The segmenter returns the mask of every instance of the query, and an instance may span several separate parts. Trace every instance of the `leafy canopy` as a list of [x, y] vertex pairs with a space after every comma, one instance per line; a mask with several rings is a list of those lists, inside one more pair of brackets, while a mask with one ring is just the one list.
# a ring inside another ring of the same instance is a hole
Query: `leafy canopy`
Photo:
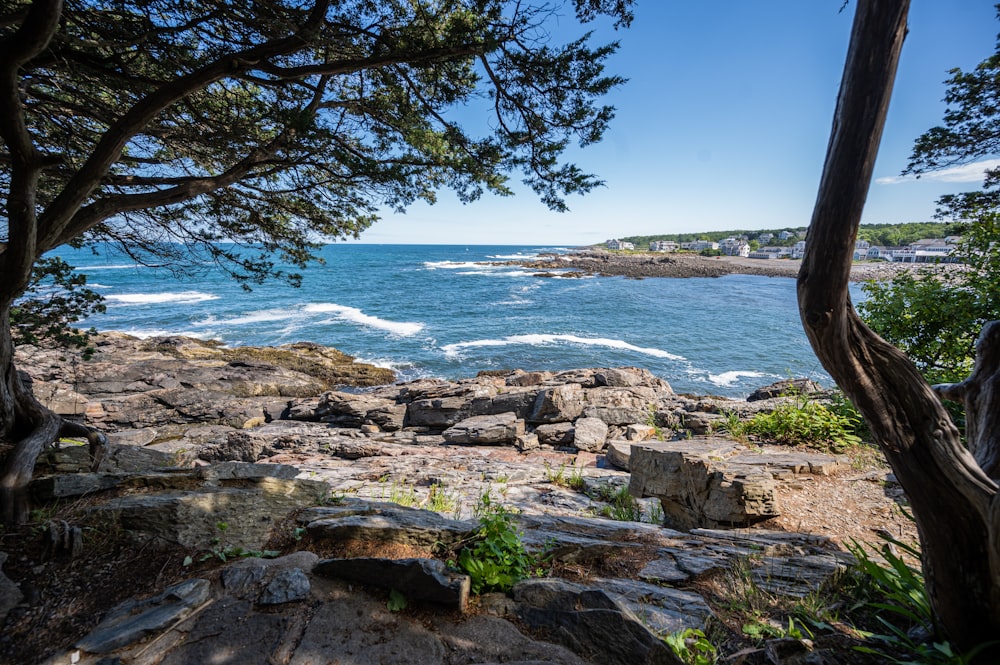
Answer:
[[604, 73], [604, 62], [618, 45], [590, 46], [590, 33], [562, 43], [546, 29], [572, 13], [580, 24], [607, 16], [617, 27], [629, 24], [631, 0], [574, 0], [570, 3], [485, 0], [282, 0], [242, 3], [201, 0], [0, 0], [0, 208], [0, 251], [1, 305], [10, 302], [27, 283], [30, 264], [48, 251], [74, 240], [110, 240], [137, 258], [174, 265], [195, 251], [195, 261], [218, 261], [246, 284], [277, 274], [295, 281], [277, 262], [302, 267], [320, 241], [358, 234], [376, 220], [383, 206], [400, 212], [418, 199], [433, 202], [441, 189], [451, 189], [466, 203], [487, 192], [510, 195], [510, 173], [518, 173], [550, 209], [564, 210], [566, 195], [588, 192], [601, 181], [562, 159], [567, 149], [599, 141], [614, 112], [598, 100], [624, 79]]

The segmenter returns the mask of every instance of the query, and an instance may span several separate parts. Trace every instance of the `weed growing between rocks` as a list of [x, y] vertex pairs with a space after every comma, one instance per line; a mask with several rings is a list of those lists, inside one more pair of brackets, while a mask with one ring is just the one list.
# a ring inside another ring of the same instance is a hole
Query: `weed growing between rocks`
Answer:
[[545, 555], [537, 556], [528, 552], [514, 522], [514, 514], [499, 502], [493, 499], [491, 490], [487, 489], [481, 497], [474, 510], [480, 525], [472, 543], [461, 548], [456, 561], [449, 562], [470, 575], [472, 592], [476, 595], [491, 591], [508, 592], [515, 583], [530, 576], [542, 574], [546, 559]]
[[792, 400], [778, 405], [772, 412], [760, 412], [747, 420], [743, 420], [735, 413], [726, 414], [724, 428], [733, 438], [746, 442], [750, 437], [788, 445], [800, 445], [823, 452], [841, 454], [862, 444], [862, 435], [867, 431], [861, 416], [848, 401], [842, 397], [833, 399], [829, 405], [811, 399], [807, 396], [797, 393], [788, 395]]

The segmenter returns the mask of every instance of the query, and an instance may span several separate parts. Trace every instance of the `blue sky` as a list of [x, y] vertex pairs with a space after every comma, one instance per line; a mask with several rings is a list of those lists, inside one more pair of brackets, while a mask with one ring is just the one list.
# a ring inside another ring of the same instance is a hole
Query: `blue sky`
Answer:
[[[570, 213], [550, 213], [527, 188], [510, 198], [487, 196], [466, 206], [445, 191], [436, 205], [415, 204], [404, 216], [390, 213], [361, 235], [361, 243], [398, 243], [584, 245], [619, 236], [808, 225], [816, 193], [846, 52], [855, 3], [841, 10], [842, 0], [638, 0], [634, 25], [624, 32], [598, 31], [598, 40], [620, 39], [621, 49], [609, 63], [609, 70], [630, 80], [608, 98], [618, 112], [602, 143], [573, 153], [570, 159], [606, 181], [607, 185], [585, 196], [569, 198]], [[899, 178], [918, 134], [942, 122], [944, 82], [951, 68], [970, 69], [994, 52], [999, 25], [993, 0], [912, 0], [909, 26], [884, 137], [863, 221], [889, 223], [931, 220], [939, 195], [980, 187], [981, 168], [971, 168], [960, 174], [925, 175], [921, 179]]]

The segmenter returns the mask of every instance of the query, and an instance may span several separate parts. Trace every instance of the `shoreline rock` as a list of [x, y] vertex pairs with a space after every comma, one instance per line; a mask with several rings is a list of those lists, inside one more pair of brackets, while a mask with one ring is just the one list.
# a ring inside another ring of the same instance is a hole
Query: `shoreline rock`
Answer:
[[[719, 277], [732, 274], [740, 274], [796, 278], [802, 260], [784, 259], [754, 259], [727, 256], [709, 257], [688, 253], [619, 253], [589, 248], [566, 254], [546, 254], [532, 260], [515, 261], [511, 263], [533, 270], [546, 271], [535, 274], [539, 277], [577, 278], [587, 276], [618, 276], [636, 279], [655, 278]], [[898, 273], [921, 267], [936, 267], [925, 264], [916, 264], [877, 262], [859, 262], [852, 265], [851, 280], [856, 282], [888, 279]], [[962, 269], [954, 265], [935, 266], [942, 271]]]

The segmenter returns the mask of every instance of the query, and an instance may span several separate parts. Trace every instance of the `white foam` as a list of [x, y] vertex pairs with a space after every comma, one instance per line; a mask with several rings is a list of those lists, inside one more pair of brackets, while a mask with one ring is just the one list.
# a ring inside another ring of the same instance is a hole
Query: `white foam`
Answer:
[[299, 311], [286, 309], [270, 309], [251, 312], [242, 316], [220, 319], [214, 316], [209, 316], [193, 325], [200, 326], [217, 325], [236, 326], [268, 322], [282, 321], [297, 318], [302, 318], [303, 314]]
[[483, 267], [483, 264], [476, 262], [440, 261], [428, 261], [423, 264], [426, 268], [431, 269], [474, 269]]
[[418, 322], [399, 322], [386, 320], [363, 313], [360, 309], [331, 303], [309, 304], [304, 307], [304, 311], [312, 313], [333, 313], [339, 319], [366, 327], [381, 329], [400, 336], [411, 336], [424, 329], [425, 324]]
[[534, 273], [523, 270], [464, 270], [455, 274], [462, 275], [473, 275], [495, 277], [522, 277], [534, 275]]
[[485, 258], [491, 259], [502, 260], [523, 260], [537, 258], [538, 254], [525, 254], [517, 253], [519, 254], [501, 255], [490, 255]]
[[215, 333], [208, 331], [184, 331], [160, 329], [134, 329], [121, 329], [120, 332], [142, 339], [154, 337], [161, 337], [178, 336], [189, 337], [199, 339], [212, 339]]
[[682, 357], [657, 348], [635, 346], [622, 340], [603, 338], [586, 338], [573, 335], [555, 334], [530, 334], [509, 336], [499, 339], [485, 339], [446, 345], [440, 348], [448, 356], [458, 355], [462, 350], [470, 348], [495, 347], [521, 344], [525, 345], [538, 346], [562, 342], [587, 346], [598, 346], [631, 351], [656, 357], [674, 360], [685, 360]]
[[761, 378], [767, 376], [767, 374], [755, 371], [729, 371], [717, 375], [709, 374], [708, 379], [712, 384], [721, 387], [730, 387], [736, 383], [740, 378]]
[[104, 296], [107, 301], [123, 305], [161, 304], [167, 303], [189, 304], [219, 299], [217, 296], [196, 291], [184, 291], [186, 292], [146, 293], [110, 295]]

